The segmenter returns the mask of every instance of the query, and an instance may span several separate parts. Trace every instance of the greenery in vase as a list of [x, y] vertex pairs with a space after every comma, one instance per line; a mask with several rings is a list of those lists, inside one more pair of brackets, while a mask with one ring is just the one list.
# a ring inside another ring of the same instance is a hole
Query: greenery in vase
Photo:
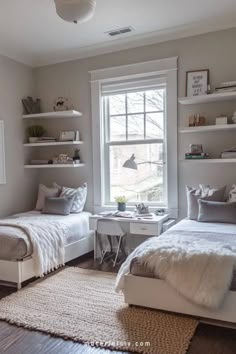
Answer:
[[39, 138], [43, 136], [46, 132], [46, 131], [43, 126], [37, 125], [32, 125], [27, 128], [27, 132], [29, 137], [35, 137]]
[[115, 198], [115, 202], [118, 203], [127, 203], [128, 201], [128, 199], [124, 196], [119, 196]]

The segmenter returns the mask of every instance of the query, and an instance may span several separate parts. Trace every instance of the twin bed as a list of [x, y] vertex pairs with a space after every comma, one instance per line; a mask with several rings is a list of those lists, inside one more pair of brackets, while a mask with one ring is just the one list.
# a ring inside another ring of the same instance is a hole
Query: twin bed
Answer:
[[67, 262], [91, 251], [94, 249], [93, 238], [93, 233], [89, 231], [89, 217], [91, 214], [87, 212], [72, 214], [65, 216], [40, 214], [42, 213], [38, 211], [30, 211], [26, 213], [17, 214], [5, 219], [0, 220], [0, 242], [0, 282], [8, 282], [16, 284], [18, 289], [20, 289], [23, 282], [38, 275], [35, 271], [34, 263], [32, 258], [33, 252], [33, 246], [30, 238], [21, 226], [23, 220], [24, 224], [26, 220], [29, 225], [34, 223], [40, 220], [40, 224], [46, 230], [48, 225], [52, 222], [63, 226], [66, 235], [63, 247], [63, 263]]

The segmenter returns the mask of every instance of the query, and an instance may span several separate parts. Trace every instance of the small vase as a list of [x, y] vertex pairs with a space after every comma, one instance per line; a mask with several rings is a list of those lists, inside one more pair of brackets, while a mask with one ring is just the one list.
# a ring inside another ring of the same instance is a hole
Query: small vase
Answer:
[[117, 206], [118, 211], [122, 211], [120, 212], [126, 211], [126, 203], [118, 203]]
[[29, 143], [36, 143], [38, 141], [38, 137], [29, 137]]

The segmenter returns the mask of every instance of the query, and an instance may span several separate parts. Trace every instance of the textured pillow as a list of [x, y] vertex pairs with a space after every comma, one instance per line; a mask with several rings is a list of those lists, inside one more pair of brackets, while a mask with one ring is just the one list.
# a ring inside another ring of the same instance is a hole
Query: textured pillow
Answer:
[[210, 222], [229, 223], [236, 224], [236, 202], [232, 203], [218, 202], [211, 201], [207, 201], [199, 199], [198, 202], [199, 206], [199, 210], [198, 221], [203, 222]]
[[188, 186], [186, 187], [187, 197], [187, 202], [188, 206], [187, 217], [192, 220], [197, 220], [198, 216], [199, 207], [198, 202], [199, 199], [202, 199], [212, 201], [224, 201], [225, 188], [227, 188], [225, 186], [219, 189], [213, 188], [209, 187], [211, 186], [200, 185], [200, 188], [198, 189], [193, 188]]
[[69, 215], [70, 214], [73, 203], [73, 201], [74, 197], [70, 198], [62, 197], [46, 197], [45, 202], [44, 209], [43, 207], [42, 213], [45, 214], [65, 215]]
[[82, 186], [76, 189], [66, 187], [62, 187], [62, 191], [60, 195], [60, 197], [68, 197], [66, 198], [74, 197], [73, 202], [72, 208], [71, 209], [71, 213], [77, 213], [82, 212], [86, 201], [87, 195], [87, 185], [85, 182]]
[[233, 185], [229, 192], [227, 201], [230, 203], [235, 202], [236, 202], [236, 185]]
[[43, 209], [46, 197], [57, 197], [59, 193], [59, 189], [57, 187], [51, 188], [49, 188], [42, 184], [39, 185], [38, 193], [38, 197], [35, 209], [39, 211]]

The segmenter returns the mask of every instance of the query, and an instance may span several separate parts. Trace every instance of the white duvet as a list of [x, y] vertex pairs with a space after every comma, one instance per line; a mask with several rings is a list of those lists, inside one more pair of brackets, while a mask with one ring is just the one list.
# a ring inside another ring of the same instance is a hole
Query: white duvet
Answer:
[[188, 220], [183, 220], [169, 231], [161, 236], [152, 238], [148, 240], [138, 247], [134, 251], [122, 266], [118, 274], [116, 284], [116, 291], [124, 290], [124, 276], [129, 272], [132, 259], [138, 257], [140, 263], [145, 266], [154, 273], [157, 278], [165, 280], [167, 282], [180, 293], [188, 299], [199, 305], [214, 309], [220, 307], [229, 288], [231, 283], [233, 271], [236, 264], [236, 225], [205, 223], [200, 223]]

